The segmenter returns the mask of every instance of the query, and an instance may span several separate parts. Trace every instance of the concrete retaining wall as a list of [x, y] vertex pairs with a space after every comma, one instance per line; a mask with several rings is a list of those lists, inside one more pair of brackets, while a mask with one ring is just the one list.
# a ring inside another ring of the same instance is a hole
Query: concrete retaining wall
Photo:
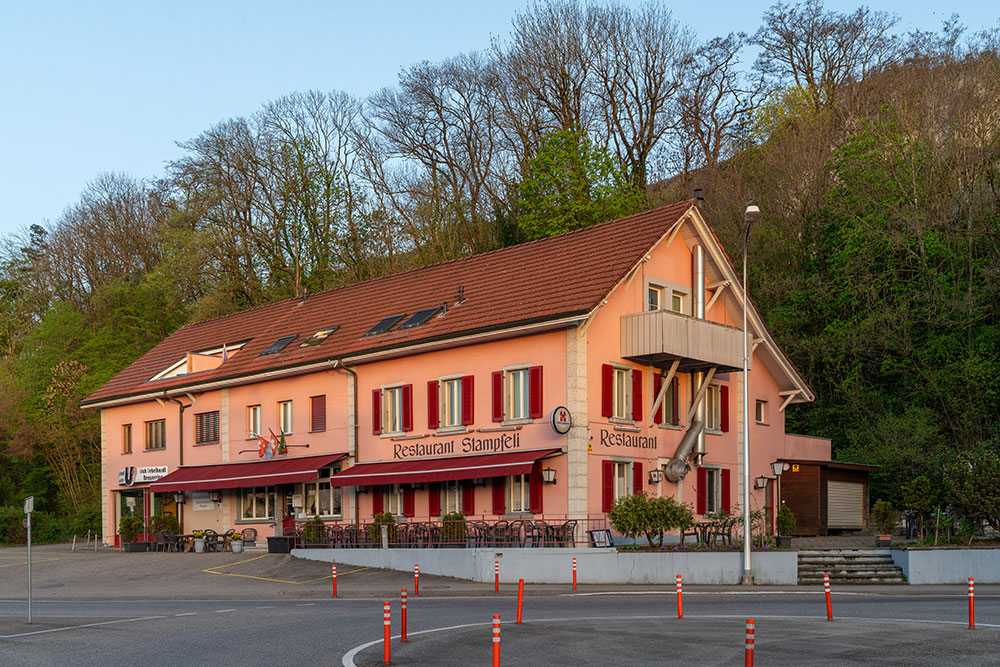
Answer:
[[963, 548], [937, 548], [933, 549], [891, 549], [892, 558], [895, 564], [902, 569], [910, 584], [965, 584], [970, 576], [978, 583], [1000, 583], [1000, 549]]
[[[500, 578], [502, 583], [515, 583], [522, 577], [526, 583], [572, 583], [572, 557], [578, 558], [578, 583], [621, 584], [674, 584], [676, 574], [681, 574], [686, 584], [738, 584], [742, 576], [742, 552], [672, 552], [644, 553], [618, 552], [613, 549], [578, 548], [534, 549], [526, 548], [499, 549], [294, 549], [291, 554], [306, 559], [411, 572], [417, 563], [422, 573], [449, 576], [480, 582], [492, 582], [494, 578], [494, 561], [500, 561]], [[791, 551], [753, 552], [752, 563], [756, 584], [797, 584], [797, 554]]]

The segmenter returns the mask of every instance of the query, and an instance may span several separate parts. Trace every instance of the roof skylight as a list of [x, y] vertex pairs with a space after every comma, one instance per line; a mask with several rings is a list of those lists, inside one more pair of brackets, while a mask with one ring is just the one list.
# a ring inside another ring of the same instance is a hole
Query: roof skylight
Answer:
[[261, 352], [260, 356], [272, 355], [281, 352], [284, 348], [298, 337], [298, 335], [291, 335], [283, 336], [279, 338], [270, 346]]
[[404, 313], [402, 314], [385, 317], [365, 333], [365, 336], [372, 336], [387, 332], [390, 329], [403, 319], [407, 315]]
[[321, 343], [332, 334], [339, 329], [339, 325], [324, 328], [319, 330], [308, 339], [299, 344], [300, 348], [315, 346]]
[[406, 329], [416, 327], [424, 324], [428, 321], [442, 309], [441, 305], [436, 307], [428, 308], [420, 310], [415, 313], [408, 319], [400, 325], [399, 329]]

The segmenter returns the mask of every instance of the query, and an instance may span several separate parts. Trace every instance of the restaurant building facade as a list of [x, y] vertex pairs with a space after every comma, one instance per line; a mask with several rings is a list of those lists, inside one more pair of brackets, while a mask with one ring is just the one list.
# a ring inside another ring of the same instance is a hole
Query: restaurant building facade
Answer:
[[[175, 514], [185, 530], [255, 527], [263, 536], [280, 534], [289, 517], [363, 523], [382, 511], [402, 521], [433, 520], [454, 512], [486, 519], [525, 518], [578, 520], [578, 530], [602, 527], [615, 499], [640, 490], [690, 503], [698, 514], [735, 511], [742, 494], [742, 300], [737, 275], [694, 200], [552, 237], [298, 298], [182, 327], [82, 402], [101, 411], [103, 534], [114, 537], [121, 515]], [[780, 460], [830, 461], [830, 441], [785, 434], [785, 407], [814, 399], [811, 389], [787, 359], [752, 306], [748, 312], [750, 350], [750, 479], [769, 478], [763, 488], [751, 488], [751, 505], [772, 515], [776, 499], [770, 464]]]

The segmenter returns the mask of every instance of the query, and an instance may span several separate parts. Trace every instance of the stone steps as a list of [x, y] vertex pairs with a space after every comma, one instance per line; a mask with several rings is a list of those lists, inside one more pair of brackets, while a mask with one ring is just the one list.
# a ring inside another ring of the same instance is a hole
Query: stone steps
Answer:
[[889, 551], [885, 550], [802, 550], [798, 552], [798, 581], [800, 585], [822, 585], [825, 573], [829, 575], [831, 583], [848, 584], [903, 584], [902, 570], [894, 565]]

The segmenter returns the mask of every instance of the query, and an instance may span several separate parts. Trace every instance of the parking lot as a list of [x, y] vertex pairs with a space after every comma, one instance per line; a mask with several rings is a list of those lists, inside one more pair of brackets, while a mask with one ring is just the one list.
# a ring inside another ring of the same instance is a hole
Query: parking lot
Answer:
[[[673, 587], [624, 586], [531, 586], [526, 590], [523, 625], [515, 625], [517, 586], [504, 586], [496, 596], [491, 585], [422, 575], [419, 599], [412, 596], [413, 573], [340, 566], [338, 573], [338, 600], [332, 600], [330, 565], [257, 550], [238, 554], [127, 554], [115, 551], [71, 551], [66, 544], [33, 548], [34, 623], [27, 625], [24, 549], [0, 549], [0, 665], [82, 664], [97, 657], [106, 665], [201, 663], [206, 655], [214, 665], [273, 663], [364, 665], [382, 664], [382, 600], [392, 601], [392, 665], [453, 665], [490, 664], [492, 614], [502, 616], [502, 665], [602, 665], [608, 662], [650, 665], [667, 661], [698, 665], [732, 664], [742, 659], [745, 619], [755, 617], [757, 637], [756, 664], [940, 664], [954, 658], [966, 665], [993, 665], [1000, 642], [1000, 586], [977, 586], [977, 629], [967, 628], [967, 599], [963, 586], [888, 586], [836, 589], [833, 596], [835, 621], [826, 622], [823, 592], [801, 587], [685, 587], [684, 618], [678, 620]], [[409, 642], [400, 643], [399, 592], [409, 589]]]

